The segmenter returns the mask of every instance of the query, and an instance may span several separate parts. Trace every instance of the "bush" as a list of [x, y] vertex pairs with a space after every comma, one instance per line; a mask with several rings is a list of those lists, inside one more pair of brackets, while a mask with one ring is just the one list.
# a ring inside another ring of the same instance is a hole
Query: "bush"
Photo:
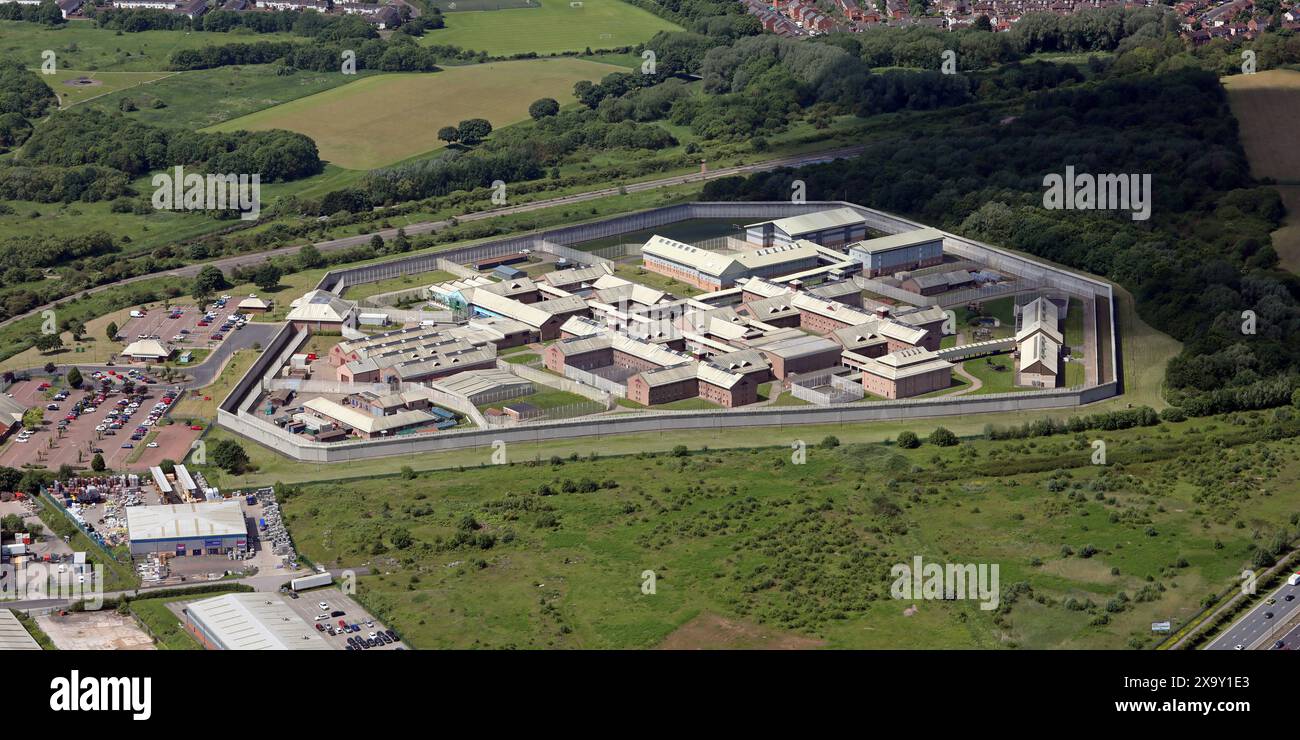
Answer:
[[905, 449], [913, 449], [918, 448], [921, 444], [920, 440], [914, 432], [909, 431], [905, 431], [899, 434], [896, 443], [898, 447]]
[[942, 447], [954, 446], [960, 443], [957, 436], [952, 432], [943, 427], [937, 427], [929, 437], [929, 442], [934, 445]]

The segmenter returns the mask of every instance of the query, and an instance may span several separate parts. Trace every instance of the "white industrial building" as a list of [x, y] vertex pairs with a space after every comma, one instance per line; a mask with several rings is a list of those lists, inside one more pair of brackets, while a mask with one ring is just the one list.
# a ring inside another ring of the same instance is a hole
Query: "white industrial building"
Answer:
[[295, 611], [277, 594], [250, 592], [226, 594], [190, 603], [184, 609], [185, 627], [205, 648], [224, 650], [327, 650], [331, 648], [317, 630]]
[[220, 555], [247, 548], [247, 528], [239, 499], [172, 505], [126, 507], [130, 549], [133, 556], [155, 553], [170, 553], [177, 556]]

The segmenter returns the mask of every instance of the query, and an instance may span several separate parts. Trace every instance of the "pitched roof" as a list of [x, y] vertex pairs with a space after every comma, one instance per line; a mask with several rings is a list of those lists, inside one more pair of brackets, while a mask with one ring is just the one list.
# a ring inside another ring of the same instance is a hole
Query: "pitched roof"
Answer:
[[770, 223], [777, 229], [790, 236], [796, 236], [823, 230], [829, 228], [833, 228], [862, 223], [866, 220], [854, 209], [847, 207], [832, 209], [747, 225], [746, 229]]
[[344, 323], [356, 305], [326, 290], [316, 289], [291, 302], [291, 309], [286, 318], [287, 321]]
[[943, 233], [933, 228], [925, 228], [852, 243], [849, 247], [850, 251], [860, 251], [872, 254], [912, 246], [919, 244], [943, 239]]

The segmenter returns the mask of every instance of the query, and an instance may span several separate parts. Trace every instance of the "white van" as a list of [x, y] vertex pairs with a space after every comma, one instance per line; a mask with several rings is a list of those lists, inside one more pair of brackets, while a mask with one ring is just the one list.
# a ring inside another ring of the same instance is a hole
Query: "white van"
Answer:
[[1293, 586], [1300, 584], [1300, 573], [1293, 573], [1289, 578], [1287, 582], [1288, 585]]
[[142, 318], [145, 316], [144, 312], [137, 310], [133, 310], [129, 313], [131, 318]]

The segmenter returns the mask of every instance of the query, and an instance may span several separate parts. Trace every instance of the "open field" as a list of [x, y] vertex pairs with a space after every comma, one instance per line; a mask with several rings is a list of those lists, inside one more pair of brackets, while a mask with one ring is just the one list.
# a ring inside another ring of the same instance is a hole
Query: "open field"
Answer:
[[[147, 85], [174, 74], [167, 72], [116, 72], [69, 70], [61, 70], [50, 75], [41, 75], [41, 79], [57, 94], [61, 108], [66, 108], [88, 100], [112, 94], [118, 91], [127, 91], [142, 85]], [[85, 84], [69, 84], [74, 80], [90, 80]]]
[[1278, 188], [1289, 213], [1284, 226], [1272, 234], [1272, 243], [1279, 256], [1282, 268], [1300, 274], [1300, 186], [1300, 154], [1287, 145], [1293, 122], [1300, 116], [1300, 72], [1289, 70], [1270, 70], [1250, 75], [1233, 75], [1222, 79], [1235, 115], [1240, 125], [1239, 137], [1246, 152], [1254, 176], [1272, 178], [1285, 187]]
[[93, 71], [165, 71], [173, 51], [252, 41], [306, 41], [303, 37], [286, 34], [219, 33], [158, 30], [119, 34], [111, 30], [99, 29], [92, 20], [73, 20], [64, 26], [51, 28], [40, 24], [15, 21], [0, 21], [0, 56], [13, 56], [31, 68], [40, 68], [43, 50], [55, 51], [57, 68]]
[[496, 129], [528, 118], [527, 106], [540, 97], [552, 97], [564, 104], [573, 101], [572, 86], [580, 80], [596, 80], [621, 68], [570, 58], [506, 62], [450, 68], [434, 73], [386, 74], [364, 78], [346, 85], [222, 123], [211, 130], [227, 131], [281, 128], [305, 133], [316, 141], [323, 159], [348, 169], [369, 169], [394, 163], [445, 145], [437, 137], [438, 128], [470, 118], [487, 118]]
[[[102, 96], [93, 101], [92, 106], [116, 112], [122, 99], [129, 98], [138, 106], [128, 116], [149, 124], [194, 129], [206, 127], [362, 79], [369, 73], [363, 72], [354, 77], [331, 73], [300, 70], [291, 75], [276, 74], [277, 64], [233, 66], [173, 73], [139, 88], [119, 91], [99, 89]], [[117, 73], [122, 78], [141, 77], [143, 73]], [[112, 73], [98, 73], [97, 79]], [[159, 101], [164, 107], [154, 107]]]
[[567, 0], [534, 0], [541, 5], [536, 8], [508, 9], [489, 12], [457, 12], [445, 16], [446, 28], [432, 31], [423, 36], [423, 44], [449, 44], [475, 50], [482, 50], [494, 55], [507, 55], [532, 52], [540, 54], [631, 46], [648, 40], [658, 32], [683, 30], [678, 26], [651, 13], [618, 0], [583, 0], [577, 8]]
[[[832, 648], [1150, 648], [1152, 621], [1184, 622], [1199, 613], [1201, 600], [1234, 584], [1258, 543], [1289, 527], [1289, 517], [1300, 509], [1300, 451], [1296, 423], [1264, 413], [1240, 416], [1241, 424], [1208, 419], [1116, 432], [1088, 432], [1107, 442], [1111, 466], [1091, 465], [1089, 443], [1064, 436], [1022, 441], [968, 441], [956, 447], [903, 450], [882, 443], [824, 448], [810, 435], [806, 465], [791, 465], [788, 443], [777, 448], [610, 457], [566, 459], [464, 470], [458, 474], [309, 484], [282, 497], [288, 524], [301, 551], [316, 562], [345, 567], [368, 565], [384, 574], [364, 577], [358, 591], [364, 604], [417, 647], [640, 648], [657, 646], [703, 612], [776, 631], [772, 638], [815, 640]], [[1003, 611], [984, 611], [976, 601], [892, 600], [890, 566], [917, 556], [932, 562], [999, 564]], [[655, 572], [655, 594], [641, 593], [645, 570]], [[1286, 427], [1286, 439], [1263, 442], [1280, 425]]]

